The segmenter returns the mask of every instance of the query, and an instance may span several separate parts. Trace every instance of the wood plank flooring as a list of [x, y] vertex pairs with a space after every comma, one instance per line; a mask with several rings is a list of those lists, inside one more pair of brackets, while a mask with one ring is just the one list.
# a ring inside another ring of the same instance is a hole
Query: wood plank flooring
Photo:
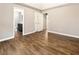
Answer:
[[68, 37], [55, 34], [49, 33], [48, 38], [48, 40], [44, 40], [46, 39], [45, 36], [45, 31], [41, 31], [43, 32], [39, 32], [31, 34], [26, 36], [22, 36], [21, 33], [18, 32], [18, 34], [17, 32], [15, 38], [7, 41], [1, 42], [0, 43], [0, 54], [3, 55], [78, 55], [79, 53], [79, 39], [73, 38]]

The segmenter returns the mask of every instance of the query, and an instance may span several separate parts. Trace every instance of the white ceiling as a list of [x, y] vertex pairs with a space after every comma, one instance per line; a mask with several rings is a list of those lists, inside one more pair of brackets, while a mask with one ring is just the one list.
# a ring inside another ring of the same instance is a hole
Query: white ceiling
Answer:
[[67, 3], [49, 3], [51, 4], [47, 3], [34, 3], [36, 4], [32, 3], [28, 3], [30, 4], [24, 3], [25, 4], [33, 7], [38, 9], [42, 10], [54, 7], [65, 4]]

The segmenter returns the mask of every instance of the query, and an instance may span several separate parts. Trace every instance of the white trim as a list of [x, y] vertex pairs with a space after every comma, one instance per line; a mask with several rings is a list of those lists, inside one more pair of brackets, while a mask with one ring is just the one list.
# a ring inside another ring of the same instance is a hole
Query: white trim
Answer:
[[23, 31], [22, 35], [24, 35], [24, 8], [23, 11]]
[[50, 11], [50, 10], [62, 7], [72, 5], [69, 3], [63, 3], [63, 4], [56, 6], [45, 9], [42, 10], [42, 12]]
[[28, 5], [28, 4], [19, 3], [15, 3], [16, 5], [20, 5], [31, 9], [39, 12], [42, 13], [42, 10], [39, 9]]
[[79, 38], [79, 36], [72, 35], [63, 33], [53, 31], [49, 31], [47, 32], [54, 33], [66, 36], [70, 37]]
[[36, 32], [37, 31], [32, 31], [34, 32], [24, 33], [24, 35], [28, 35]]
[[15, 37], [13, 36], [11, 37], [9, 37], [4, 39], [0, 39], [0, 43], [1, 42], [12, 39]]

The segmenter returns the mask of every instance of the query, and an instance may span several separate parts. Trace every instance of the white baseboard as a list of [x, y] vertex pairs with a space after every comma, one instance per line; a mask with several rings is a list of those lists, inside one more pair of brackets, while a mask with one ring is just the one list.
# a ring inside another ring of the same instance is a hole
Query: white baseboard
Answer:
[[53, 31], [49, 31], [47, 32], [54, 33], [66, 36], [70, 37], [79, 38], [79, 36], [78, 36], [67, 34], [62, 33]]
[[31, 34], [37, 32], [35, 31], [31, 32], [25, 33], [23, 34], [26, 35]]
[[11, 37], [9, 37], [4, 39], [0, 39], [0, 42], [12, 39], [15, 37], [13, 36]]

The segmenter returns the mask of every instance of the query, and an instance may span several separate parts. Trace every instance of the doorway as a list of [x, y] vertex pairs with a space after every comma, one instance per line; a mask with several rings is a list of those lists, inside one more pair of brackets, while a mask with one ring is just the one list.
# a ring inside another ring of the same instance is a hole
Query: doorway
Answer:
[[24, 35], [24, 10], [20, 8], [16, 7], [14, 7], [14, 36], [19, 35], [17, 34], [21, 35]]

